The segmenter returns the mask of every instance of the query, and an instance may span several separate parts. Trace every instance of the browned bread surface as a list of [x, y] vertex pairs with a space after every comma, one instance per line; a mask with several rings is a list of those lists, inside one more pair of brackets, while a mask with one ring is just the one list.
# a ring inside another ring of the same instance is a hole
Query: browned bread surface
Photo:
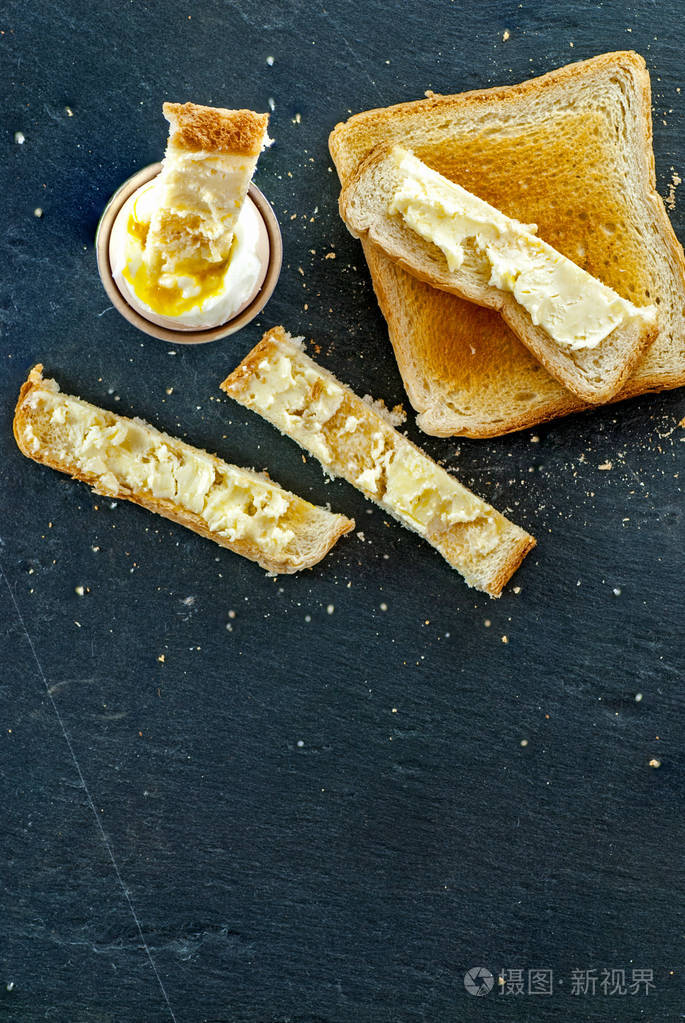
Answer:
[[[156, 497], [143, 488], [134, 489], [119, 480], [113, 489], [110, 481], [105, 488], [101, 476], [81, 468], [74, 453], [69, 451], [69, 441], [59, 424], [54, 423], [32, 403], [32, 397], [52, 381], [43, 381], [42, 365], [38, 364], [31, 371], [20, 391], [13, 423], [14, 436], [18, 446], [25, 456], [90, 485], [95, 492], [116, 499], [128, 500], [180, 524], [205, 537], [255, 562], [273, 574], [289, 574], [314, 565], [324, 557], [340, 537], [354, 528], [354, 521], [312, 504], [280, 487], [263, 474], [244, 469], [238, 469], [248, 488], [251, 481], [262, 486], [266, 483], [288, 501], [287, 524], [295, 535], [286, 548], [276, 555], [266, 552], [250, 537], [230, 540], [210, 528], [200, 515], [186, 509], [175, 500]], [[134, 423], [147, 429], [175, 452], [194, 451], [213, 462], [217, 479], [225, 469], [236, 469], [217, 457], [194, 448], [137, 420], [132, 420], [93, 406], [87, 407], [95, 409], [106, 426]]]
[[191, 151], [203, 151], [250, 155], [258, 155], [261, 151], [270, 116], [245, 109], [234, 110], [203, 106], [188, 102], [183, 104], [164, 102], [163, 112], [171, 126], [170, 141], [179, 148]]
[[[388, 209], [401, 178], [390, 146], [378, 146], [368, 155], [342, 190], [339, 203], [341, 215], [352, 233], [373, 243], [402, 268], [425, 283], [485, 307], [497, 310], [514, 333], [552, 375], [580, 399], [591, 402], [607, 401], [622, 387], [647, 346], [657, 334], [657, 324], [646, 319], [633, 319], [615, 328], [597, 347], [573, 349], [554, 340], [543, 327], [535, 325], [530, 315], [517, 301], [513, 294], [490, 285], [490, 266], [472, 251], [458, 270], [451, 272], [441, 250], [415, 233], [400, 216], [389, 214]], [[581, 262], [576, 250], [575, 263]]]
[[[358, 114], [332, 132], [329, 144], [343, 187], [375, 147], [397, 142], [412, 149], [421, 159], [514, 218], [538, 224], [540, 237], [638, 305], [657, 304], [659, 332], [614, 400], [685, 384], [685, 260], [655, 187], [651, 133], [649, 77], [641, 57], [631, 52], [605, 54], [518, 85], [428, 99]], [[442, 435], [491, 436], [523, 428], [588, 406], [547, 374], [497, 314], [418, 281], [367, 241], [363, 246], [408, 395], [419, 414], [417, 422], [427, 432]], [[616, 126], [628, 123], [636, 143], [621, 154], [614, 141]]]
[[[535, 544], [534, 538], [462, 486], [394, 428], [376, 407], [358, 396], [310, 358], [282, 327], [274, 327], [265, 334], [262, 340], [220, 386], [224, 391], [243, 405], [255, 411], [318, 458], [327, 474], [341, 476], [399, 521], [423, 535], [465, 579], [467, 583], [496, 597]], [[442, 494], [455, 485], [469, 508], [470, 519], [446, 522], [437, 512], [431, 512], [425, 528], [413, 526], [392, 496], [391, 467], [416, 453], [429, 473], [436, 472]], [[314, 411], [319, 406], [321, 415]]]

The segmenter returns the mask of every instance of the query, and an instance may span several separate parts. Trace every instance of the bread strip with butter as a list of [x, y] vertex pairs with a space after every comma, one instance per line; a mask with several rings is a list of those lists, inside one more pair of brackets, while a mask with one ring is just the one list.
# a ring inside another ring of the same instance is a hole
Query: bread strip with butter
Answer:
[[145, 243], [146, 261], [157, 273], [186, 265], [196, 268], [227, 260], [230, 254], [234, 230], [262, 149], [269, 143], [267, 132], [269, 115], [243, 109], [234, 110], [202, 106], [189, 102], [184, 104], [164, 102], [163, 111], [171, 127], [158, 183], [159, 205], [152, 219]]
[[[644, 60], [634, 52], [615, 52], [563, 67], [523, 83], [450, 95], [439, 95], [357, 114], [333, 130], [328, 145], [343, 187], [377, 146], [398, 143], [410, 149], [436, 169], [519, 221], [537, 223], [540, 236], [637, 304], [658, 304], [659, 333], [613, 401], [685, 385], [685, 260], [657, 190], [652, 139], [650, 81]], [[423, 283], [367, 240], [361, 242], [409, 399], [418, 413], [417, 424], [425, 433], [440, 436], [494, 437], [589, 407], [548, 374], [497, 313]]]
[[596, 402], [609, 400], [623, 386], [645, 349], [659, 332], [655, 305], [636, 306], [538, 237], [536, 225], [520, 224], [426, 164], [400, 145], [375, 148], [340, 193], [339, 206], [342, 217], [354, 237], [367, 238], [390, 258], [421, 281], [475, 303], [498, 311], [511, 329], [555, 379], [583, 401]]
[[292, 338], [282, 327], [273, 327], [220, 387], [245, 407], [254, 410], [317, 458], [330, 476], [341, 476], [406, 526], [426, 538], [463, 577], [469, 585], [496, 596], [535, 544], [535, 539], [468, 490], [392, 426], [378, 408], [358, 396], [305, 354], [301, 342]]
[[126, 499], [174, 521], [259, 564], [270, 573], [293, 573], [319, 562], [342, 535], [353, 529], [354, 521], [314, 505], [285, 490], [262, 474], [232, 465], [159, 431], [142, 420], [123, 417], [61, 392], [55, 380], [42, 378], [42, 365], [35, 366], [21, 389], [13, 423], [15, 440], [24, 455], [90, 485], [97, 494], [116, 499]]

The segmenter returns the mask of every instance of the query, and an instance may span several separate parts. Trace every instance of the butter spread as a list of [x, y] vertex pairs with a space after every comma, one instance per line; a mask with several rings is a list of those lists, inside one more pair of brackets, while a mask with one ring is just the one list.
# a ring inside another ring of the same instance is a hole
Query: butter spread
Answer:
[[411, 229], [443, 251], [450, 273], [459, 270], [465, 259], [465, 244], [470, 241], [479, 257], [488, 261], [490, 273], [489, 285], [510, 293], [529, 314], [534, 324], [541, 327], [559, 344], [573, 350], [595, 348], [618, 326], [638, 320], [646, 324], [655, 322], [656, 310], [654, 306], [638, 307], [612, 290], [535, 235], [538, 227], [520, 223], [432, 169], [402, 147], [394, 146], [392, 158], [399, 172], [400, 180], [389, 207], [389, 214], [399, 213]]
[[224, 153], [196, 150], [190, 151], [176, 144], [170, 138], [157, 184], [157, 202], [151, 220], [145, 259], [152, 269], [174, 271], [179, 263], [193, 262], [203, 265], [219, 263], [226, 260], [230, 254], [231, 240], [258, 158], [258, 154]]
[[[249, 407], [253, 408], [319, 459], [330, 475], [341, 475], [387, 509], [406, 525], [423, 535], [433, 536], [459, 523], [479, 521], [478, 536], [472, 537], [464, 544], [477, 553], [486, 554], [496, 546], [503, 520], [493, 508], [473, 494], [393, 428], [366, 402], [322, 372], [315, 363], [293, 346], [289, 352], [278, 349], [258, 362], [249, 379], [235, 396]], [[344, 414], [332, 421], [345, 400]]]
[[[225, 323], [250, 301], [261, 285], [265, 274], [268, 255], [268, 242], [262, 219], [250, 199], [243, 204], [230, 234], [230, 245], [222, 259], [202, 259], [205, 249], [189, 247], [184, 258], [172, 263], [149, 259], [150, 226], [159, 205], [159, 179], [154, 179], [133, 194], [123, 206], [114, 224], [110, 240], [110, 263], [117, 285], [129, 303], [149, 320], [176, 329], [208, 329]], [[210, 255], [220, 250], [214, 245], [206, 247]]]
[[448, 527], [458, 522], [473, 521], [489, 507], [424, 454], [405, 441], [388, 459], [386, 471], [386, 488], [384, 500], [419, 532], [424, 533], [433, 525]]
[[307, 504], [257, 475], [228, 464], [165, 434], [137, 419], [129, 420], [62, 393], [54, 380], [45, 380], [25, 400], [35, 411], [23, 434], [35, 453], [41, 444], [37, 432], [68, 468], [93, 477], [98, 491], [109, 496], [126, 496], [126, 492], [172, 502], [177, 508], [198, 516], [213, 533], [231, 542], [240, 540], [252, 542], [269, 554], [279, 554], [296, 536], [287, 524], [292, 502]]
[[322, 374], [313, 366], [294, 361], [284, 355], [279, 355], [273, 364], [265, 359], [258, 364], [256, 376], [251, 380], [250, 386], [254, 404], [265, 410], [267, 417], [278, 424], [282, 430], [306, 447], [327, 467], [331, 464], [334, 456], [327, 442], [322, 428], [335, 414], [343, 401], [344, 391], [342, 387]]

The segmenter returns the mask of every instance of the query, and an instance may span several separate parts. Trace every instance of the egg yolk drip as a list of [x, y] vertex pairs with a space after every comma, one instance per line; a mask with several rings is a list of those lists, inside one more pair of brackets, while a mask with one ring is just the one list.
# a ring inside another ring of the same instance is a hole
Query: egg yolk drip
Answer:
[[[155, 312], [161, 315], [176, 317], [202, 305], [206, 300], [223, 292], [225, 279], [236, 245], [236, 239], [234, 235], [227, 259], [213, 264], [196, 260], [176, 264], [173, 274], [167, 273], [155, 274], [143, 258], [127, 261], [122, 273], [139, 299]], [[135, 203], [127, 224], [128, 235], [139, 247], [141, 255], [144, 251], [150, 224], [150, 219], [139, 219]]]

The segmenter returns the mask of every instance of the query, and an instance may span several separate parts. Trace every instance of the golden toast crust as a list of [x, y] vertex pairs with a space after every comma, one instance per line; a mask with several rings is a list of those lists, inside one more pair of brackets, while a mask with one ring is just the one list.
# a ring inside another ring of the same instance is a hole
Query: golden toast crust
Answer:
[[[229, 540], [210, 530], [200, 516], [178, 506], [173, 501], [135, 492], [123, 485], [115, 495], [110, 492], [103, 496], [129, 501], [169, 519], [218, 544], [257, 563], [268, 572], [275, 574], [290, 574], [305, 568], [310, 568], [324, 557], [340, 537], [354, 529], [354, 521], [342, 515], [325, 514], [326, 522], [322, 523], [316, 540], [301, 557], [274, 558], [267, 554], [254, 542], [248, 539]], [[24, 430], [30, 419], [30, 407], [26, 400], [35, 388], [40, 388], [43, 382], [42, 364], [37, 364], [30, 372], [20, 391], [13, 422], [13, 432], [18, 447], [26, 457], [72, 477], [90, 486], [96, 494], [102, 492], [98, 490], [98, 478], [94, 474], [82, 471], [74, 464], [57, 457], [44, 447], [35, 452], [25, 443]], [[223, 464], [219, 458], [203, 453], [219, 466]], [[311, 506], [316, 513], [322, 513], [323, 509]], [[116, 417], [127, 421], [127, 417]]]
[[[472, 554], [470, 540], [477, 541], [483, 523], [480, 519], [461, 523], [426, 532], [423, 537], [472, 585], [494, 597], [499, 597], [504, 586], [537, 542], [533, 537], [492, 508], [488, 511], [499, 521], [501, 528], [498, 544], [485, 555]], [[262, 339], [221, 384], [222, 389], [237, 401], [261, 415], [284, 433], [290, 435], [283, 423], [271, 418], [269, 411], [250, 400], [251, 386], [264, 364], [273, 364], [281, 354], [311, 368], [313, 361], [292, 343], [291, 337], [281, 325], [267, 330]], [[314, 363], [319, 379], [329, 380], [346, 394], [339, 416], [351, 414], [361, 423], [375, 424], [372, 429], [396, 436], [399, 441], [425, 456], [421, 449], [391, 427], [378, 412], [318, 364]], [[341, 476], [364, 493], [350, 468], [351, 460], [334, 457], [335, 464], [321, 462], [327, 473]], [[388, 504], [365, 493], [368, 497], [408, 528], [408, 523]], [[326, 424], [322, 428], [329, 444], [334, 445]], [[366, 441], [354, 441], [357, 452]], [[316, 457], [320, 456], [305, 446]], [[292, 438], [300, 442], [295, 433]]]
[[[333, 130], [328, 144], [344, 187], [376, 146], [398, 142], [408, 146], [427, 162], [442, 136], [448, 140], [438, 154], [458, 171], [460, 183], [518, 220], [537, 222], [544, 237], [620, 293], [626, 267], [634, 283], [633, 302], [657, 303], [660, 330], [611, 401], [685, 385], [685, 259], [655, 186], [649, 75], [640, 55], [623, 50], [564, 67], [521, 84], [424, 99], [357, 114]], [[367, 239], [363, 247], [405, 385], [422, 430], [435, 435], [496, 436], [590, 407], [550, 376], [497, 315], [455, 296], [440, 292], [407, 273]], [[575, 107], [578, 90], [596, 86], [600, 91], [616, 80], [624, 83], [635, 144], [624, 151], [626, 169], [614, 168], [617, 185], [607, 179], [602, 151], [593, 146], [594, 123]], [[522, 148], [518, 130], [540, 111], [558, 109], [560, 118], [578, 115], [565, 143], [552, 142], [559, 160], [552, 167], [538, 136], [544, 141], [544, 127], [532, 138], [524, 133]], [[626, 230], [621, 219], [627, 213], [620, 197], [624, 178], [633, 190], [633, 200], [641, 209], [640, 222]], [[579, 220], [586, 183], [596, 202], [584, 221]], [[466, 129], [471, 119], [481, 128], [470, 136]], [[555, 187], [565, 182], [561, 201]], [[573, 193], [573, 176], [581, 176]], [[509, 156], [518, 167], [510, 170]]]
[[268, 124], [269, 116], [245, 109], [232, 110], [198, 105], [191, 102], [181, 103], [164, 102], [163, 113], [171, 125], [170, 141], [174, 146], [191, 152], [202, 151], [254, 156], [260, 154]]

